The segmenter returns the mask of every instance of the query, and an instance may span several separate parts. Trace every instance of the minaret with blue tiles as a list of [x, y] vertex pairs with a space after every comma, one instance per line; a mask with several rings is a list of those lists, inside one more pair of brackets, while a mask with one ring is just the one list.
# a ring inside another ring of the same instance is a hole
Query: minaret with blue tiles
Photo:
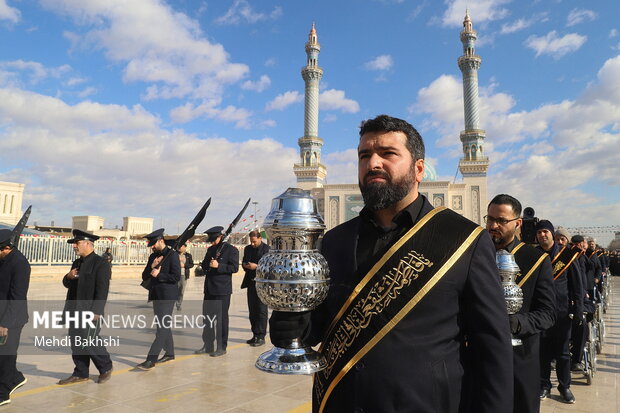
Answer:
[[481, 65], [481, 57], [475, 54], [475, 43], [477, 39], [477, 34], [473, 27], [472, 21], [467, 11], [466, 12], [460, 37], [463, 47], [463, 55], [458, 58], [458, 65], [462, 73], [463, 82], [464, 112], [465, 129], [460, 133], [460, 139], [462, 143], [463, 155], [459, 162], [459, 169], [468, 188], [472, 208], [471, 215], [473, 221], [480, 223], [482, 207], [486, 208], [486, 199], [487, 173], [489, 165], [489, 158], [484, 155], [485, 131], [481, 128], [478, 89], [478, 70]]
[[323, 141], [318, 135], [319, 97], [319, 86], [324, 70], [318, 66], [318, 57], [320, 50], [317, 33], [313, 22], [305, 48], [307, 56], [307, 65], [301, 69], [301, 74], [305, 84], [304, 130], [304, 136], [298, 139], [298, 144], [300, 148], [300, 161], [294, 165], [294, 172], [297, 178], [297, 186], [306, 190], [322, 187], [328, 170], [321, 162], [321, 149], [323, 145]]

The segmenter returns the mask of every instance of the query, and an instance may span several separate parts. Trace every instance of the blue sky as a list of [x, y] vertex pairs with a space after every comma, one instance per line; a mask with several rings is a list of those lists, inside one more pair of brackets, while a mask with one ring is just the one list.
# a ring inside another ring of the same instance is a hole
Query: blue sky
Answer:
[[123, 216], [153, 216], [173, 232], [191, 218], [207, 197], [214, 197], [205, 225], [229, 222], [248, 195], [257, 200], [263, 215], [271, 198], [295, 183], [292, 166], [297, 157], [297, 140], [303, 133], [303, 82], [299, 72], [305, 61], [304, 44], [313, 21], [322, 47], [318, 62], [325, 72], [321, 85], [319, 134], [324, 140], [323, 162], [328, 166], [328, 183], [355, 183], [357, 128], [361, 120], [383, 113], [405, 118], [420, 130], [427, 144], [427, 157], [444, 180], [454, 178], [460, 153], [459, 131], [463, 128], [461, 74], [455, 61], [462, 53], [459, 35], [467, 6], [478, 34], [477, 52], [483, 60], [479, 75], [483, 127], [487, 130], [487, 153], [491, 159], [489, 196], [502, 192], [513, 194], [547, 218], [564, 226], [620, 224], [620, 177], [617, 164], [620, 140], [620, 1], [593, 1], [407, 1], [371, 0], [292, 2], [241, 0], [212, 1], [114, 0], [0, 0], [0, 180], [26, 183], [25, 204], [34, 203], [32, 221], [70, 225], [71, 215], [101, 215], [109, 227], [121, 224]]

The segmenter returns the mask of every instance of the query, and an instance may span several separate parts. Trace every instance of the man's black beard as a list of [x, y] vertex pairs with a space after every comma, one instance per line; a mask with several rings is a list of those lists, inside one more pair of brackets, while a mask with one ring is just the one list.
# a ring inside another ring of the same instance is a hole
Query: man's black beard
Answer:
[[[364, 201], [365, 205], [369, 210], [374, 211], [385, 209], [395, 204], [403, 199], [411, 190], [414, 184], [415, 170], [411, 168], [410, 173], [405, 175], [403, 178], [397, 181], [393, 181], [390, 175], [384, 171], [371, 171], [367, 173], [363, 180], [359, 185]], [[370, 176], [380, 176], [386, 179], [386, 182], [373, 182], [366, 184], [362, 183]]]

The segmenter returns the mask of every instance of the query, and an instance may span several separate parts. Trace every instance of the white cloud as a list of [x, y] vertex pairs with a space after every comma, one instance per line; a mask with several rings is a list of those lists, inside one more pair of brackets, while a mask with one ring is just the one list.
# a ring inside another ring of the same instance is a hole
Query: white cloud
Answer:
[[[491, 158], [491, 174], [489, 178], [489, 195], [503, 192], [513, 194], [525, 205], [530, 205], [541, 212], [541, 216], [568, 225], [583, 223], [607, 225], [620, 219], [617, 198], [606, 206], [589, 188], [594, 183], [608, 193], [616, 193], [620, 182], [616, 155], [620, 149], [620, 55], [608, 60], [599, 71], [597, 77], [576, 99], [543, 105], [529, 111], [514, 111], [515, 102], [513, 96], [494, 92], [493, 87], [480, 89], [481, 126], [486, 130], [486, 154]], [[411, 107], [412, 111], [429, 115], [422, 127], [436, 129], [441, 134], [440, 145], [454, 148], [453, 154], [460, 157], [459, 131], [463, 129], [462, 94], [461, 82], [454, 77], [443, 75], [419, 91], [417, 100]]]
[[148, 99], [188, 98], [197, 99], [217, 99], [221, 97], [226, 86], [238, 82], [249, 74], [248, 65], [231, 62], [223, 46], [209, 40], [201, 30], [199, 22], [182, 13], [172, 10], [170, 6], [158, 0], [125, 1], [121, 0], [93, 1], [71, 0], [41, 0], [43, 6], [57, 13], [67, 15], [84, 28], [82, 33], [65, 33], [66, 37], [71, 40], [75, 48], [101, 49], [110, 61], [124, 64], [124, 82], [145, 82], [148, 86], [143, 98]]
[[251, 127], [251, 120], [252, 112], [245, 109], [229, 105], [223, 108], [218, 107], [220, 100], [207, 100], [197, 105], [189, 102], [182, 106], [177, 107], [171, 110], [170, 116], [174, 123], [185, 123], [197, 118], [203, 117], [220, 120], [226, 122], [231, 122], [235, 123], [235, 127], [247, 129]]
[[521, 18], [511, 23], [502, 24], [500, 32], [502, 34], [508, 34], [523, 30], [529, 27], [538, 22], [543, 22], [548, 20], [548, 13], [540, 13], [528, 18]]
[[613, 38], [617, 36], [618, 34], [618, 30], [616, 29], [611, 29], [609, 33], [609, 38]]
[[567, 17], [567, 22], [566, 26], [569, 27], [573, 26], [586, 21], [592, 21], [596, 19], [598, 15], [594, 11], [585, 9], [575, 9], [571, 10], [571, 11]]
[[270, 78], [266, 75], [262, 75], [258, 81], [252, 81], [248, 80], [244, 82], [240, 87], [245, 90], [250, 90], [258, 92], [261, 92], [267, 89], [271, 84]]
[[97, 89], [93, 87], [88, 87], [82, 90], [83, 91], [78, 92], [77, 96], [81, 98], [84, 98], [97, 93]]
[[511, 23], [506, 23], [502, 25], [500, 33], [503, 34], [507, 34], [519, 31], [531, 26], [534, 21], [521, 18]]
[[393, 65], [393, 59], [391, 55], [381, 55], [368, 62], [364, 65], [367, 70], [380, 71], [389, 70]]
[[567, 34], [561, 37], [558, 36], [556, 31], [552, 31], [544, 36], [531, 36], [525, 41], [526, 46], [534, 50], [537, 56], [544, 54], [551, 55], [553, 58], [558, 59], [567, 54], [577, 50], [587, 41], [587, 36], [574, 33]]
[[216, 19], [215, 22], [219, 24], [238, 24], [242, 22], [253, 23], [268, 20], [274, 20], [282, 16], [282, 7], [277, 6], [269, 13], [265, 13], [255, 12], [247, 0], [235, 0], [233, 4], [226, 14]]
[[272, 57], [273, 58], [269, 58], [264, 62], [264, 66], [267, 67], [272, 67], [276, 65], [277, 63], [277, 59]]
[[47, 222], [53, 219], [58, 224], [69, 224], [71, 215], [100, 215], [106, 219], [106, 224], [120, 221], [123, 216], [141, 216], [162, 218], [169, 233], [176, 233], [178, 225], [182, 230], [209, 196], [214, 198], [202, 228], [229, 223], [249, 195], [262, 206], [269, 205], [271, 198], [296, 182], [291, 168], [297, 157], [297, 151], [269, 138], [233, 142], [221, 137], [198, 138], [180, 131], [162, 129], [157, 118], [138, 106], [131, 108], [87, 102], [71, 106], [58, 99], [20, 90], [0, 89], [0, 163], [7, 172], [0, 173], [0, 179], [27, 183], [24, 203], [34, 205], [32, 221]]
[[462, 26], [465, 14], [465, 10], [468, 9], [471, 18], [474, 24], [489, 21], [501, 20], [509, 15], [509, 10], [503, 6], [512, 0], [482, 0], [474, 2], [467, 0], [453, 0], [455, 1], [446, 0], [448, 7], [441, 19], [443, 26]]
[[0, 63], [0, 70], [8, 72], [12, 72], [16, 75], [22, 72], [27, 76], [30, 83], [35, 84], [47, 78], [59, 78], [72, 69], [67, 65], [63, 65], [56, 67], [45, 67], [42, 63], [31, 61], [26, 61], [19, 59], [20, 60], [10, 61]]
[[[329, 153], [323, 156], [321, 160], [328, 168], [328, 176], [327, 178], [330, 184], [341, 184], [345, 183], [349, 184], [358, 182], [357, 174], [358, 176], [358, 156], [356, 147], [342, 151]], [[353, 146], [357, 146], [357, 136], [351, 137], [351, 142]]]
[[6, 0], [0, 0], [0, 20], [8, 20], [13, 23], [16, 23], [20, 21], [21, 15], [20, 11], [17, 9], [8, 5]]
[[330, 89], [324, 91], [320, 93], [319, 100], [319, 105], [321, 110], [340, 110], [346, 113], [357, 113], [360, 109], [359, 105], [355, 100], [349, 99], [345, 97], [345, 92], [341, 90]]
[[284, 93], [277, 96], [271, 101], [266, 104], [265, 111], [279, 110], [283, 110], [292, 104], [301, 102], [304, 98], [302, 94], [297, 91], [288, 91]]

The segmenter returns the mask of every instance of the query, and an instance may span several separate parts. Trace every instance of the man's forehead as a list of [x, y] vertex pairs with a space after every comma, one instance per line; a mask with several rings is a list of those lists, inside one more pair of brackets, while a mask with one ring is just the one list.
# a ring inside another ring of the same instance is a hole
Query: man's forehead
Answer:
[[406, 142], [406, 136], [403, 132], [397, 131], [381, 131], [377, 132], [368, 132], [361, 136], [360, 141], [358, 146], [358, 150], [364, 149], [368, 149], [372, 147], [376, 148], [400, 146], [405, 146]]

